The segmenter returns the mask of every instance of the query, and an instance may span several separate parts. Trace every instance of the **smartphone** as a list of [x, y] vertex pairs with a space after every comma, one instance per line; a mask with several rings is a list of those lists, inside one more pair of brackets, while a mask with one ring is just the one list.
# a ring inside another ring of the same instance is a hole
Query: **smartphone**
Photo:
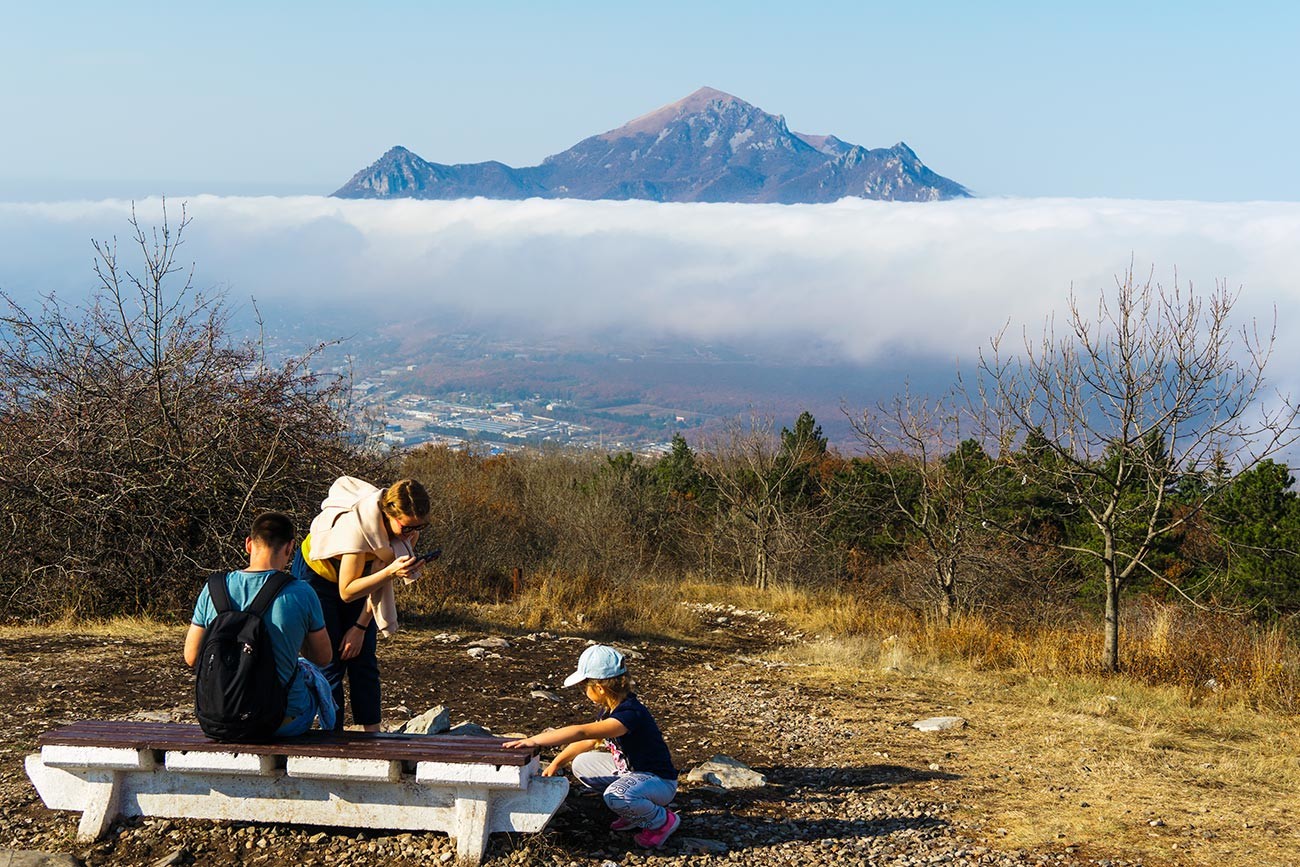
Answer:
[[422, 564], [430, 562], [438, 558], [442, 552], [441, 548], [438, 548], [431, 551], [415, 556], [414, 564]]

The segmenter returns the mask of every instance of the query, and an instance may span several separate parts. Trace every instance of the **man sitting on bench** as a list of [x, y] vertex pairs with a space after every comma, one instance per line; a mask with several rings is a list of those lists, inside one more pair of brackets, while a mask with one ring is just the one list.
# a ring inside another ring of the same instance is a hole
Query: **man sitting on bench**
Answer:
[[[264, 513], [256, 518], [244, 545], [249, 557], [248, 568], [227, 573], [223, 579], [229, 605], [213, 604], [213, 586], [223, 578], [216, 574], [199, 594], [184, 644], [185, 663], [195, 667], [204, 651], [205, 632], [225, 607], [238, 612], [246, 610], [269, 582], [287, 581], [267, 607], [261, 623], [273, 651], [275, 671], [281, 686], [288, 683], [287, 704], [278, 728], [262, 733], [274, 737], [302, 735], [319, 715], [323, 729], [333, 728], [335, 711], [328, 683], [317, 666], [329, 663], [333, 655], [318, 596], [305, 582], [298, 581], [284, 572], [293, 554], [295, 530], [291, 519], [282, 513]], [[204, 698], [199, 698], [199, 713], [202, 720]], [[215, 665], [214, 660], [206, 660], [203, 665]], [[299, 659], [300, 649], [307, 659]]]

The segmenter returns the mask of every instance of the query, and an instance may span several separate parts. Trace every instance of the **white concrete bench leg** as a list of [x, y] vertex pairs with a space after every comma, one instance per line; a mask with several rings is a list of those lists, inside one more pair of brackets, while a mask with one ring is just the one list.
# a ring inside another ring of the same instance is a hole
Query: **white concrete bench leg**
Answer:
[[135, 771], [150, 772], [157, 766], [154, 751], [112, 747], [56, 746], [43, 747], [41, 758], [44, 765], [79, 774], [83, 781], [83, 813], [78, 827], [77, 838], [79, 842], [92, 842], [102, 836], [121, 812], [124, 773]]
[[455, 795], [455, 820], [456, 826], [451, 835], [455, 838], [458, 859], [463, 863], [479, 864], [482, 860], [488, 842], [490, 801], [491, 793], [486, 789], [457, 788]]
[[77, 841], [83, 843], [94, 842], [105, 834], [120, 811], [122, 787], [122, 771], [89, 771], [84, 774], [85, 807], [77, 829]]

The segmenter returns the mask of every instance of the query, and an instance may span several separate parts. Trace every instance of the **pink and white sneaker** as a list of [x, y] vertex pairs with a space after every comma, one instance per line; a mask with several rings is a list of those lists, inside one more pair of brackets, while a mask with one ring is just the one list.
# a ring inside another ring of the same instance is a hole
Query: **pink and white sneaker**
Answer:
[[617, 817], [610, 823], [610, 830], [618, 832], [632, 830], [637, 827], [634, 823], [622, 817]]
[[654, 829], [645, 829], [636, 834], [633, 839], [640, 847], [660, 849], [680, 825], [680, 818], [673, 810], [667, 810], [665, 822], [659, 827]]

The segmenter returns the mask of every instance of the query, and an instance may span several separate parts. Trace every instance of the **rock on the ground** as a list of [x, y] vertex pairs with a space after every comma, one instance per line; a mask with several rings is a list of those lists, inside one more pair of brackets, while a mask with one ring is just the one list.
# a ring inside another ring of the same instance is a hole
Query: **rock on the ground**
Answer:
[[184, 847], [180, 847], [155, 861], [150, 867], [178, 867], [189, 863], [192, 857], [188, 849]]
[[725, 755], [715, 755], [711, 759], [692, 769], [688, 774], [688, 780], [716, 785], [728, 789], [758, 788], [767, 785], [767, 777], [763, 774], [753, 770], [740, 761]]
[[7, 867], [82, 867], [82, 861], [69, 854], [61, 853], [53, 853], [31, 850], [7, 850], [0, 850], [0, 863]]
[[453, 736], [492, 736], [491, 730], [485, 727], [470, 721], [464, 721], [453, 727], [447, 730], [445, 734]]
[[730, 848], [725, 842], [713, 839], [690, 837], [683, 837], [676, 841], [677, 848], [684, 853], [693, 853], [719, 855], [726, 854]]
[[507, 639], [498, 637], [490, 637], [474, 641], [468, 643], [468, 647], [475, 648], [502, 649], [511, 647], [510, 643]]
[[450, 719], [449, 712], [445, 706], [438, 705], [411, 719], [395, 730], [399, 732], [409, 734], [436, 734], [447, 731], [450, 727]]
[[912, 727], [924, 732], [932, 732], [954, 730], [964, 727], [968, 722], [963, 718], [946, 716], [923, 719], [912, 723]]

